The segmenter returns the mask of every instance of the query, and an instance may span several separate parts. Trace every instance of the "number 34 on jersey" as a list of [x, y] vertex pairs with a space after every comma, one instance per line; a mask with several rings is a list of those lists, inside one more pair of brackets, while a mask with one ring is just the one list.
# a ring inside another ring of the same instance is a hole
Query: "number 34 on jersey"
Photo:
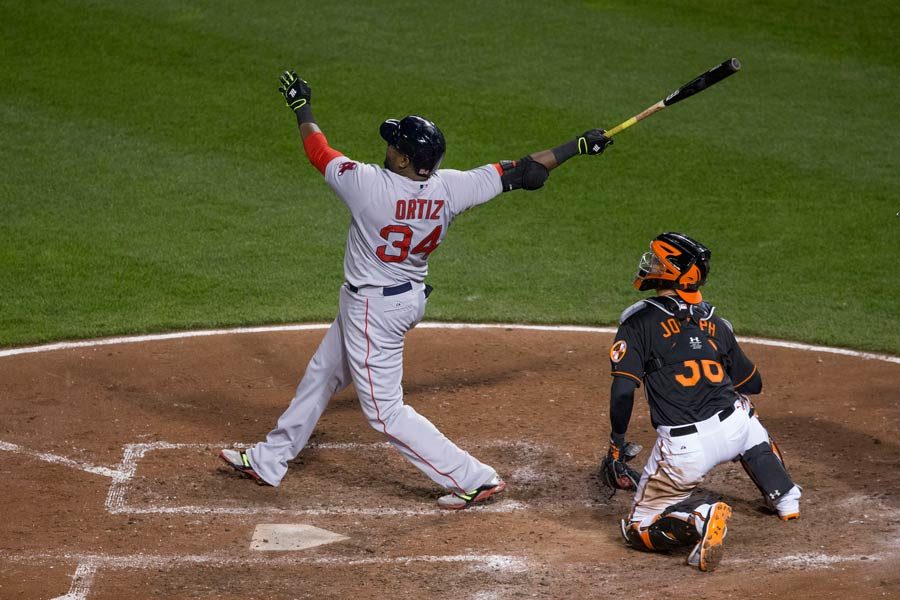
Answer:
[[[381, 261], [388, 262], [401, 262], [407, 259], [410, 254], [422, 256], [422, 260], [427, 260], [428, 256], [439, 246], [443, 229], [443, 225], [437, 225], [412, 248], [414, 231], [410, 225], [396, 223], [383, 227], [378, 234], [388, 243], [376, 247], [376, 254]], [[400, 221], [407, 220], [440, 220], [441, 210], [445, 204], [445, 200], [423, 199], [413, 199], [405, 200], [401, 199], [396, 202], [395, 218]]]

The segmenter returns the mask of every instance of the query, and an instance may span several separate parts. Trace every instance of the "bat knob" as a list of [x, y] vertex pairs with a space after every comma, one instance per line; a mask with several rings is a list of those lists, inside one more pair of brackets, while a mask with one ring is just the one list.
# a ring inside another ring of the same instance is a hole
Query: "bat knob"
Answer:
[[731, 58], [729, 62], [729, 65], [732, 71], [737, 71], [741, 69], [741, 63], [739, 59], [737, 58]]

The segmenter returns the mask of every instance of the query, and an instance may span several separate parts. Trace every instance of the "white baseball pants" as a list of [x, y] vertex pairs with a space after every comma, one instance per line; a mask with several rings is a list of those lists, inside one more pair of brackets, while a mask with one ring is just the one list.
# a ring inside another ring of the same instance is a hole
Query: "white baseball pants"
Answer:
[[[708, 472], [717, 465], [734, 460], [747, 450], [763, 442], [769, 443], [769, 435], [756, 416], [749, 417], [749, 403], [737, 399], [734, 412], [721, 422], [718, 415], [694, 424], [698, 432], [674, 437], [669, 434], [674, 427], [661, 426], [657, 428], [658, 437], [641, 477], [636, 493], [629, 521], [640, 521], [642, 526], [649, 526], [656, 516], [672, 505], [687, 499]], [[782, 495], [773, 505], [780, 514], [789, 514], [799, 511], [800, 488], [795, 485], [790, 491]]]
[[303, 449], [332, 396], [354, 382], [362, 411], [372, 427], [385, 435], [390, 443], [410, 462], [441, 487], [466, 493], [476, 489], [496, 475], [495, 471], [455, 445], [429, 421], [403, 402], [402, 375], [405, 334], [423, 318], [427, 302], [422, 284], [414, 284], [411, 291], [393, 296], [382, 296], [382, 288], [360, 288], [356, 294], [342, 285], [340, 296], [340, 313], [329, 329], [309, 364], [292, 401], [264, 442], [258, 443], [247, 451], [252, 468], [269, 484], [277, 487], [287, 472], [288, 465]]

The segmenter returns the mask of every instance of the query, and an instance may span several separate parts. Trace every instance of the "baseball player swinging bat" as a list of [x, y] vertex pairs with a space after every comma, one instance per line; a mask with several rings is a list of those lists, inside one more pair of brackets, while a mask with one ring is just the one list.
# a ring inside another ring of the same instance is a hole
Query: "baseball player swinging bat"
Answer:
[[604, 133], [606, 137], [610, 138], [627, 128], [659, 111], [706, 89], [740, 70], [741, 66], [740, 61], [736, 58], [732, 58], [725, 61], [702, 74], [643, 111]]

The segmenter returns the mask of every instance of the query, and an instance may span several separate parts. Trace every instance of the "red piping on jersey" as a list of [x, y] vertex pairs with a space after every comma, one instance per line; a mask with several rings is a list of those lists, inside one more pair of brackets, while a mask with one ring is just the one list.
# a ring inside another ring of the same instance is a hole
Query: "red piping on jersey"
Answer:
[[503, 173], [503, 169], [499, 163], [493, 163], [492, 165], [497, 172], [502, 178]]
[[330, 147], [326, 138], [322, 132], [316, 132], [304, 138], [303, 143], [305, 152], [311, 164], [324, 175], [326, 167], [330, 161], [339, 156], [344, 156], [342, 153]]
[[376, 409], [376, 416], [378, 421], [382, 426], [384, 435], [399, 444], [406, 448], [425, 464], [439, 474], [451, 480], [459, 491], [464, 494], [468, 493], [452, 476], [439, 470], [430, 463], [409, 446], [397, 438], [388, 433], [385, 422], [381, 419], [379, 406], [374, 391], [370, 367], [368, 361], [370, 353], [370, 343], [368, 335], [368, 316], [369, 300], [366, 298], [366, 306], [364, 330], [367, 344], [367, 351], [364, 365], [365, 364], [370, 390], [370, 394]]

